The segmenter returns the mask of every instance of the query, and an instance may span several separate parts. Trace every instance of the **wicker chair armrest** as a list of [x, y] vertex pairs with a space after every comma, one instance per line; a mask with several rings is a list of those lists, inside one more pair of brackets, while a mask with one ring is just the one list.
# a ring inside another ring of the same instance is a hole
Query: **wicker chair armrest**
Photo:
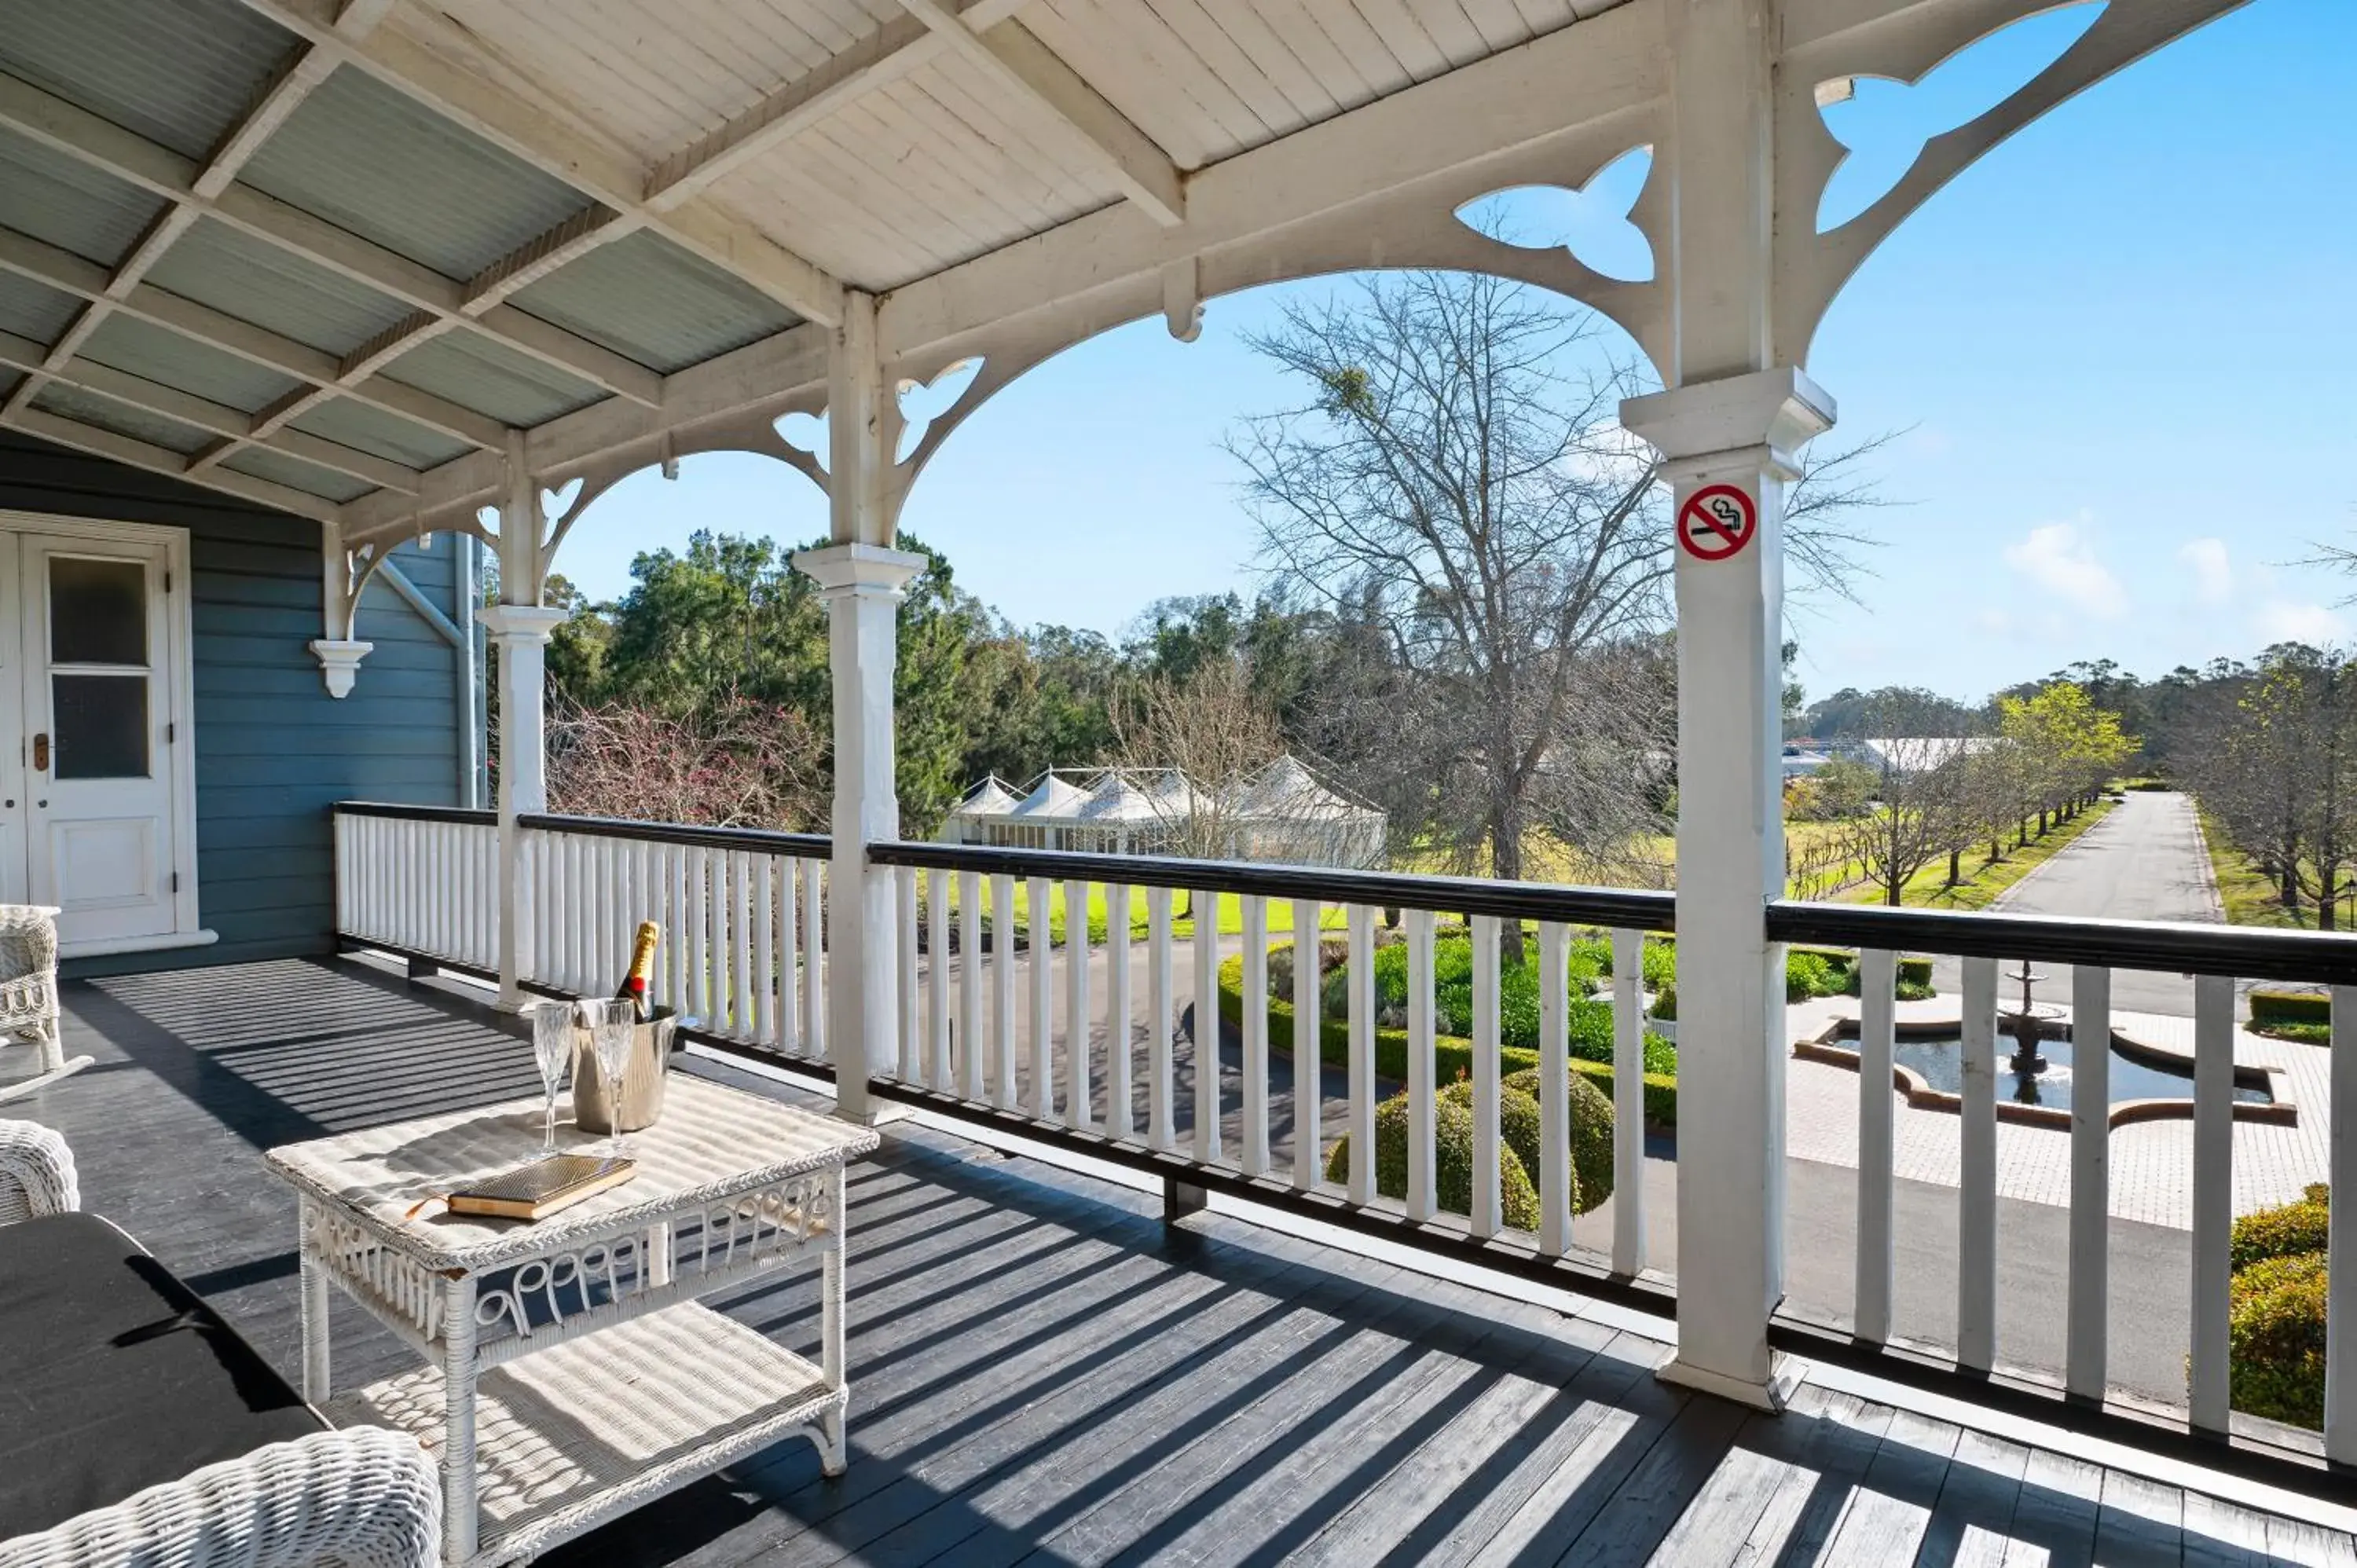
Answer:
[[112, 1568], [123, 1564], [171, 1564], [178, 1568], [430, 1568], [438, 1563], [441, 1525], [440, 1488], [433, 1466], [415, 1439], [375, 1427], [354, 1427], [269, 1445], [139, 1493], [114, 1507], [92, 1510], [40, 1533], [0, 1543], [0, 1568]]
[[80, 1204], [78, 1174], [70, 1146], [60, 1134], [36, 1122], [0, 1119], [0, 1225], [45, 1215], [78, 1210]]

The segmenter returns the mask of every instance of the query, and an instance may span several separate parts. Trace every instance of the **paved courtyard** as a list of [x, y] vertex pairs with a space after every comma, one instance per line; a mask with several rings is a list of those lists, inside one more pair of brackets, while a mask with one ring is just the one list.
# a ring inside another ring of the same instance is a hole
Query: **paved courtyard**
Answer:
[[[2299, 1112], [2297, 1127], [2235, 1122], [2233, 1176], [2236, 1214], [2296, 1198], [2306, 1185], [2327, 1179], [2330, 1050], [2240, 1032], [2234, 1044], [2237, 1063], [2279, 1068]], [[2132, 1123], [2112, 1131], [2110, 1211], [2113, 1217], [2185, 1230], [2191, 1224], [2192, 1124], [2190, 1119]], [[1792, 1157], [1855, 1168], [1861, 1087], [1857, 1074], [1846, 1068], [1793, 1058], [1788, 1065], [1788, 1153]], [[1998, 1192], [2002, 1197], [2066, 1207], [2070, 1204], [2070, 1134], [2061, 1129], [1998, 1122]], [[1953, 1187], [1960, 1182], [1962, 1118], [1953, 1112], [1916, 1109], [1896, 1093], [1896, 1172], [1901, 1178]], [[2190, 1054], [2193, 1046], [2191, 1018], [2115, 1010], [2114, 1027], [2129, 1037]], [[1857, 1016], [1855, 1000], [1837, 997], [1797, 1004], [1787, 1012], [1792, 1039], [1815, 1038], [1837, 1018]], [[1899, 1007], [1901, 1018], [1954, 1018], [1958, 1004], [1951, 994]]]

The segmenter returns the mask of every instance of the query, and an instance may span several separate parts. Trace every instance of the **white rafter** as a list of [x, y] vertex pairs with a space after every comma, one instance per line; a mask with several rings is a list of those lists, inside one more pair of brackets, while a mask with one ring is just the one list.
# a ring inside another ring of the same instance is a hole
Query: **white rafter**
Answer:
[[1018, 21], [1006, 20], [981, 31], [940, 0], [899, 0], [902, 6], [947, 44], [949, 49], [1017, 96], [1044, 110], [1129, 199], [1165, 227], [1178, 227], [1186, 219], [1183, 177], [1170, 157], [1130, 120]]
[[832, 325], [840, 316], [842, 285], [824, 270], [786, 248], [725, 208], [696, 199], [661, 210], [646, 202], [647, 171], [634, 156], [561, 122], [514, 93], [452, 63], [425, 46], [388, 28], [359, 41], [344, 38], [296, 0], [240, 0], [246, 5], [442, 116], [484, 137], [627, 219], [652, 229], [806, 318]]
[[[115, 305], [123, 313], [171, 329], [295, 380], [323, 387], [336, 384], [340, 364], [335, 356], [144, 283], [132, 287]], [[377, 375], [341, 388], [356, 400], [478, 446], [498, 448], [504, 445], [506, 427], [498, 421], [418, 390]], [[103, 297], [109, 270], [28, 236], [0, 227], [0, 271], [8, 271], [91, 302]]]
[[51, 381], [88, 391], [139, 409], [170, 417], [221, 436], [237, 439], [404, 494], [417, 494], [421, 475], [415, 469], [295, 429], [256, 436], [254, 415], [79, 356], [55, 365], [48, 347], [28, 338], [0, 331], [0, 364], [30, 371], [45, 366]]
[[[30, 407], [9, 418], [7, 424], [30, 435], [154, 472], [176, 478], [188, 477], [188, 459], [173, 450]], [[339, 511], [335, 504], [319, 497], [233, 471], [207, 473], [197, 483], [282, 510], [330, 522]]]
[[[449, 326], [466, 323], [547, 364], [618, 394], [651, 405], [658, 395], [660, 376], [624, 357], [496, 301], [469, 312], [470, 287], [234, 179], [219, 159], [200, 166], [21, 81], [0, 74], [0, 124], [174, 203], [131, 259], [116, 270], [118, 285], [127, 289], [161, 255], [162, 248], [200, 216], [207, 216], [407, 304]], [[336, 62], [316, 48], [302, 58], [314, 70], [296, 70], [282, 79], [282, 89], [310, 74], [323, 81]], [[281, 118], [293, 108], [283, 91], [264, 101]]]

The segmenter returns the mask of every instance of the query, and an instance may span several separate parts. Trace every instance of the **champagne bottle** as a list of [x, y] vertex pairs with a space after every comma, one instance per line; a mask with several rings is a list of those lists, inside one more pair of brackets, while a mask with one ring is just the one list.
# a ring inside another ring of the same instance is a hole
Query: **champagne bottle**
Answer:
[[633, 1003], [637, 1020], [643, 1024], [651, 1019], [650, 986], [653, 959], [660, 936], [660, 926], [652, 920], [642, 920], [638, 927], [626, 975], [614, 993], [616, 997], [629, 999]]

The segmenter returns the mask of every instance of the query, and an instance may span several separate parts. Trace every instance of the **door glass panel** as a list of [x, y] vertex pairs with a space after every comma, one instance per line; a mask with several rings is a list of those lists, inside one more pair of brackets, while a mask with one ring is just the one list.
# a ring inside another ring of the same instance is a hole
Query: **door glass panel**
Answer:
[[49, 622], [52, 663], [146, 665], [147, 596], [145, 566], [141, 562], [59, 556], [49, 558]]
[[61, 675], [53, 676], [55, 739], [54, 777], [59, 779], [145, 778], [149, 775], [148, 678], [145, 675]]

